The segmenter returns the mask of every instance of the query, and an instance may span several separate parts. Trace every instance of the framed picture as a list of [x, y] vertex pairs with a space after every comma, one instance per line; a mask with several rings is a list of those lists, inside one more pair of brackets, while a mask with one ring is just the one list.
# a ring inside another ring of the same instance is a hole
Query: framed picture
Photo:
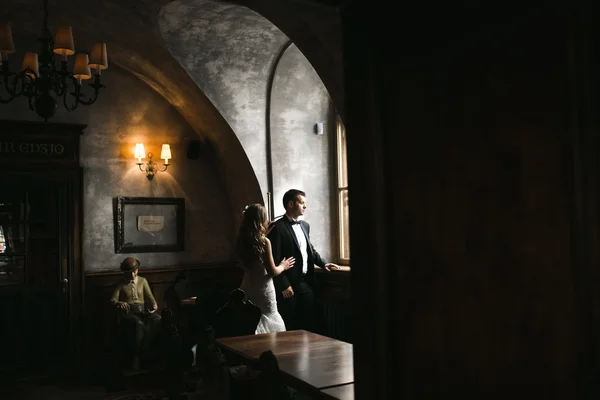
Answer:
[[116, 197], [114, 207], [115, 253], [142, 253], [165, 252], [176, 252], [184, 250], [185, 220], [185, 200], [181, 198], [154, 198], [132, 197]]

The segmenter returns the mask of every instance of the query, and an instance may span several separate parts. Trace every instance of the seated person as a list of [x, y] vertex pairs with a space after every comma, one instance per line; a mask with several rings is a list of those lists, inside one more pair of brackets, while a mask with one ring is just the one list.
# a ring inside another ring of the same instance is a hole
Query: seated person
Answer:
[[138, 275], [138, 271], [140, 263], [137, 259], [130, 257], [126, 257], [121, 264], [120, 268], [125, 277], [115, 285], [110, 301], [114, 305], [121, 311], [120, 320], [131, 345], [126, 347], [130, 349], [132, 358], [132, 369], [139, 370], [139, 357], [143, 351], [148, 348], [159, 329], [161, 320], [161, 316], [155, 313], [158, 307], [147, 280]]

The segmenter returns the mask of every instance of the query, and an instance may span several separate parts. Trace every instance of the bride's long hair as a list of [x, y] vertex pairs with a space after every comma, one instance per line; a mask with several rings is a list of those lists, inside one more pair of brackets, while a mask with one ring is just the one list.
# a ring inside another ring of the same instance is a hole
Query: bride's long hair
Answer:
[[247, 206], [243, 213], [242, 220], [239, 229], [236, 244], [236, 249], [238, 257], [243, 264], [245, 268], [251, 266], [254, 262], [258, 261], [262, 262], [264, 254], [266, 250], [266, 226], [268, 221], [265, 207], [260, 204], [256, 203]]

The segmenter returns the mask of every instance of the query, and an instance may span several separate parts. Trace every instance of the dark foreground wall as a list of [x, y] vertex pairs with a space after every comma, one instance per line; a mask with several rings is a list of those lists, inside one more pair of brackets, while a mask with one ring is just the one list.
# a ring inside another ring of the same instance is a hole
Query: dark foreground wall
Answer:
[[571, 9], [528, 8], [466, 9], [406, 10], [400, 15], [347, 6], [343, 12], [347, 125], [349, 152], [353, 265], [352, 276], [357, 398], [388, 398], [399, 393], [408, 398], [451, 398], [462, 396], [553, 398], [581, 398], [594, 382], [588, 376], [594, 367], [595, 319], [590, 313], [595, 284], [584, 235], [596, 207], [591, 203], [595, 166], [590, 163], [578, 168], [592, 150], [587, 146], [579, 153], [578, 142], [587, 125], [580, 119], [589, 86], [577, 86], [587, 61], [580, 50], [586, 43], [574, 36], [586, 28], [584, 11], [573, 24]]

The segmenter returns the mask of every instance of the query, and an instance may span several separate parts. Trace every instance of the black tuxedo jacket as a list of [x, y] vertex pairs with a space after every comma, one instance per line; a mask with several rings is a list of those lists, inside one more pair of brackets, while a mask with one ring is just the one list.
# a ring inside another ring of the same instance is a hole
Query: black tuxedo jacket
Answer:
[[[275, 226], [268, 236], [272, 245], [274, 261], [277, 267], [283, 258], [295, 257], [295, 262], [294, 267], [278, 275], [273, 278], [276, 291], [278, 296], [281, 296], [281, 292], [291, 285], [295, 292], [302, 277], [302, 269], [303, 261], [298, 242], [291, 223], [287, 217], [284, 216], [275, 222]], [[306, 239], [308, 260], [307, 265], [307, 271], [305, 279], [310, 284], [314, 283], [314, 265], [324, 268], [326, 263], [315, 249], [310, 240], [310, 227], [308, 223], [304, 221], [298, 221]]]

